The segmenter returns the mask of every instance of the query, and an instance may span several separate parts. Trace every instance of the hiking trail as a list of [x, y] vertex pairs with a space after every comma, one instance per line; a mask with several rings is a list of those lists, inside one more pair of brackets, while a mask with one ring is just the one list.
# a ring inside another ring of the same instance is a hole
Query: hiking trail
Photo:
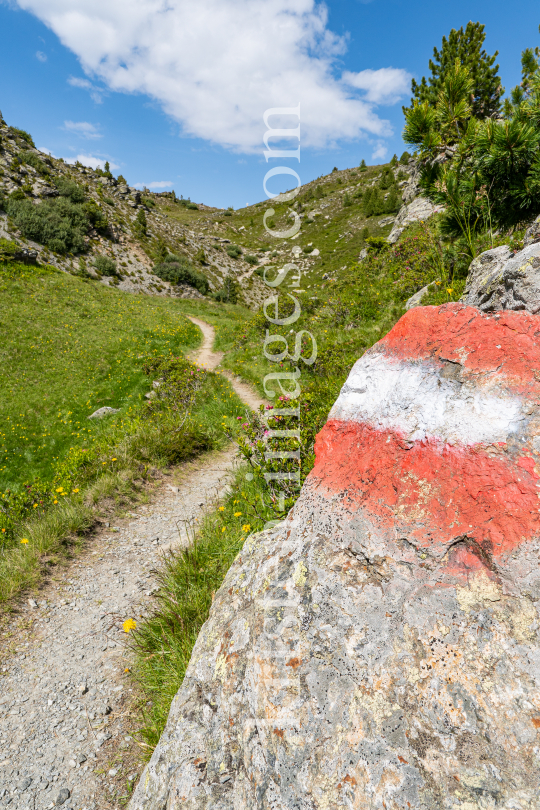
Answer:
[[[101, 527], [66, 567], [60, 566], [35, 597], [19, 605], [0, 635], [0, 807], [9, 806], [10, 810], [42, 810], [62, 805], [63, 810], [100, 810], [125, 806], [120, 803], [143, 769], [141, 746], [131, 735], [133, 698], [131, 684], [125, 671], [131, 661], [123, 624], [127, 619], [138, 619], [149, 611], [152, 592], [157, 589], [153, 572], [165, 550], [189, 544], [189, 530], [225, 495], [237, 461], [234, 445], [222, 451], [211, 453], [173, 469], [146, 504], [137, 505], [123, 518]], [[212, 350], [215, 331], [207, 322], [191, 317], [203, 334], [203, 342], [190, 359], [209, 370], [216, 370], [223, 355]], [[255, 408], [262, 402], [251, 388], [228, 373], [222, 372], [248, 407]]]

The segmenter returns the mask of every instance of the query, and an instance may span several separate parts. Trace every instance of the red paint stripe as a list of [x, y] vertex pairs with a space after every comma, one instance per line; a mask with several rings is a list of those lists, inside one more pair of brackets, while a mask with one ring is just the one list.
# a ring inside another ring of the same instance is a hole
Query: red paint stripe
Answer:
[[513, 458], [507, 453], [506, 446], [455, 447], [431, 439], [410, 445], [392, 430], [382, 431], [365, 424], [332, 420], [327, 423], [316, 439], [316, 464], [310, 476], [319, 489], [332, 494], [343, 493], [343, 504], [350, 510], [360, 509], [383, 531], [411, 539], [420, 546], [429, 547], [435, 544], [448, 544], [464, 534], [473, 539], [496, 558], [540, 533], [538, 473], [526, 448]]
[[491, 315], [486, 315], [475, 308], [456, 303], [435, 307], [419, 307], [409, 310], [383, 339], [375, 347], [375, 351], [383, 349], [386, 354], [404, 359], [435, 360], [445, 359], [460, 363], [471, 372], [487, 372], [504, 376], [513, 380], [512, 388], [525, 392], [530, 383], [536, 383], [540, 367], [540, 317], [524, 312], [504, 311]]

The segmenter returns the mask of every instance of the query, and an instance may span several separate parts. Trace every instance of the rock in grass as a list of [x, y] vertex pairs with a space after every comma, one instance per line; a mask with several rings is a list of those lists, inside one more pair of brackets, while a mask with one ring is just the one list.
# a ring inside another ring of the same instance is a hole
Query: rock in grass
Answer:
[[106, 416], [114, 414], [119, 412], [119, 409], [115, 409], [108, 406], [104, 406], [96, 411], [87, 418], [92, 419], [100, 419]]
[[461, 300], [468, 305], [477, 307], [485, 312], [493, 312], [499, 310], [525, 310], [532, 313], [540, 313], [540, 243], [533, 243], [514, 255], [506, 245], [483, 253], [473, 261], [470, 267], [465, 291]]
[[443, 206], [435, 205], [425, 197], [419, 196], [407, 205], [403, 205], [395, 219], [393, 227], [387, 239], [388, 243], [395, 244], [408, 225], [414, 222], [427, 220], [434, 214], [444, 210]]
[[423, 287], [406, 301], [405, 308], [407, 310], [417, 306], [420, 306], [423, 299], [430, 291], [430, 290], [436, 286], [436, 282], [431, 282], [431, 283]]
[[524, 312], [485, 313], [458, 303], [409, 310], [387, 336], [357, 361], [316, 443], [316, 463], [289, 518], [277, 527], [249, 538], [215, 597], [208, 620], [198, 638], [183, 684], [172, 705], [167, 727], [134, 794], [130, 810], [156, 810], [163, 807], [191, 810], [244, 810], [348, 808], [438, 810], [456, 808], [540, 808], [540, 567], [540, 514], [538, 508], [540, 473], [540, 317]]

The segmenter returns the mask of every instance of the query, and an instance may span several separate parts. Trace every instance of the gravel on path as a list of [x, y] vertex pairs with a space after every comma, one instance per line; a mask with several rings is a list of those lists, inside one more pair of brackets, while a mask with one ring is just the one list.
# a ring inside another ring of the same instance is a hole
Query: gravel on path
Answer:
[[[99, 532], [66, 569], [42, 587], [39, 595], [20, 606], [0, 637], [0, 806], [15, 810], [42, 810], [60, 806], [65, 810], [100, 810], [120, 807], [143, 767], [140, 749], [131, 734], [133, 695], [126, 672], [129, 666], [125, 621], [143, 618], [150, 608], [153, 591], [157, 589], [154, 572], [164, 551], [187, 545], [198, 520], [226, 494], [235, 465], [235, 447], [223, 451], [207, 455], [177, 468], [154, 496], [151, 504], [138, 506], [125, 518]], [[192, 318], [203, 330], [205, 340], [196, 360], [212, 369], [219, 361], [211, 350], [214, 330], [208, 324]], [[249, 388], [249, 405], [259, 401]]]

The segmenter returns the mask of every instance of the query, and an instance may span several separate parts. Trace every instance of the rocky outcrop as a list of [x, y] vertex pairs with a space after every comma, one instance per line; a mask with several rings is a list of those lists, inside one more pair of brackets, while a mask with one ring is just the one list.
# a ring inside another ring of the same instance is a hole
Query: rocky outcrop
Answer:
[[499, 310], [525, 310], [532, 313], [540, 313], [540, 242], [531, 242], [523, 250], [514, 255], [506, 245], [485, 252], [475, 259], [470, 266], [465, 291], [461, 300], [466, 304], [477, 307], [484, 312], [493, 312]]
[[356, 363], [316, 443], [316, 463], [290, 516], [278, 527], [249, 538], [215, 598], [209, 618], [197, 640], [184, 682], [172, 705], [167, 727], [135, 791], [130, 810], [317, 810], [339, 808], [417, 810], [540, 808], [540, 566], [540, 516], [538, 508], [540, 473], [540, 318], [525, 312], [484, 313], [460, 303], [410, 309], [389, 334]]
[[540, 215], [530, 226], [527, 230], [524, 241], [524, 248], [535, 243], [540, 242]]
[[426, 220], [434, 214], [445, 210], [442, 206], [436, 205], [426, 198], [418, 195], [413, 201], [406, 205], [402, 206], [396, 218], [392, 229], [386, 240], [393, 244], [397, 241], [408, 225], [414, 222]]

